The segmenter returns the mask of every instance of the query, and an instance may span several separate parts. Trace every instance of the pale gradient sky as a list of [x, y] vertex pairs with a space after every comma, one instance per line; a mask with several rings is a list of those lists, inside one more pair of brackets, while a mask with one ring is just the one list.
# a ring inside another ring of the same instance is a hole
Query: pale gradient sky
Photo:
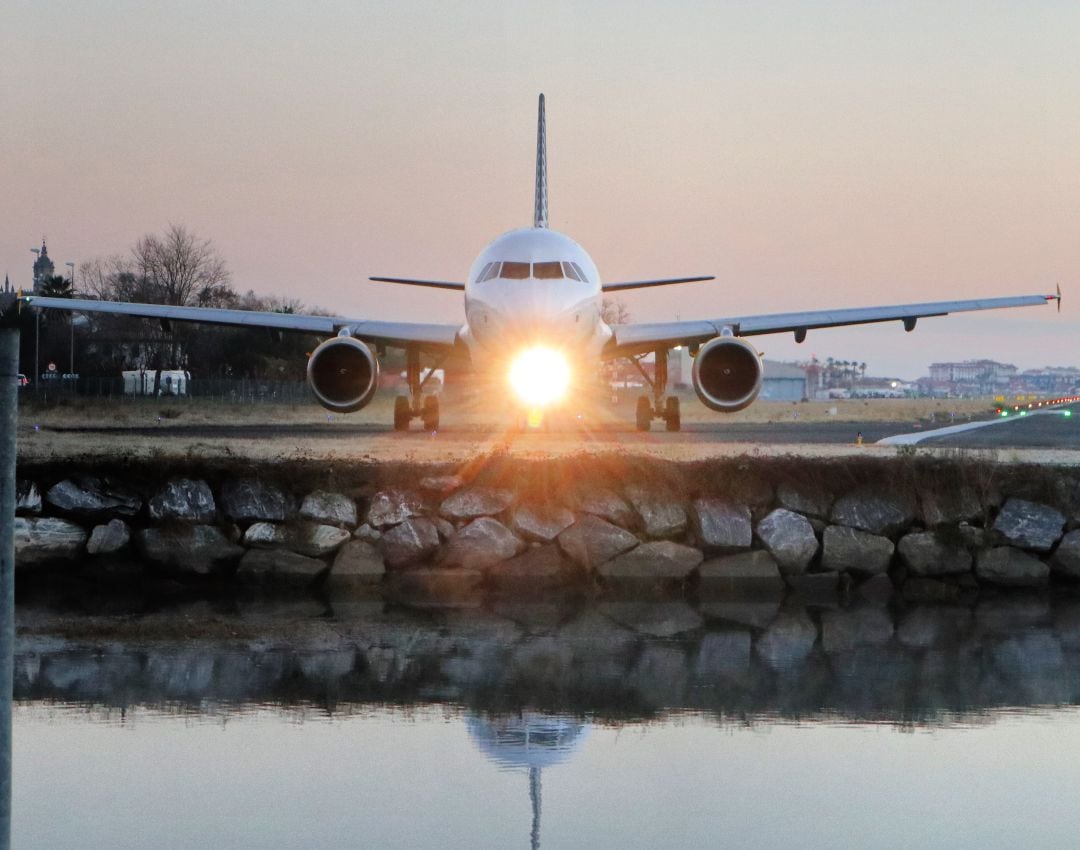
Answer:
[[817, 356], [866, 360], [872, 372], [918, 377], [932, 360], [990, 356], [1026, 367], [1080, 364], [1076, 306], [1080, 283], [1080, 3], [761, 4], [447, 2], [33, 2], [6, 0], [0, 15], [0, 271], [28, 286], [33, 247], [47, 234], [56, 265], [125, 250], [139, 236], [177, 221], [214, 240], [230, 265], [237, 289], [285, 295], [358, 317], [445, 321], [461, 317], [460, 295], [366, 283], [369, 273], [462, 279], [474, 256], [499, 232], [531, 223], [536, 95], [548, 95], [551, 224], [584, 244], [607, 280], [715, 273], [717, 282], [624, 295], [635, 320], [644, 321], [1052, 291], [1058, 280], [1068, 296], [1060, 317], [1047, 308], [925, 321], [909, 336], [898, 325], [813, 333], [801, 347], [785, 336], [757, 339], [771, 359]]

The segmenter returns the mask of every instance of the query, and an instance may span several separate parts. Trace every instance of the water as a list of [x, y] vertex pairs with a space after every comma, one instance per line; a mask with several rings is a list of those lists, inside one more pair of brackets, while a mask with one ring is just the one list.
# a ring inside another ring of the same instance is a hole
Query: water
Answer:
[[12, 847], [713, 847], [951, 847], [1074, 846], [1080, 820], [1074, 804], [1080, 787], [1080, 610], [1074, 602], [1033, 597], [993, 601], [974, 608], [794, 609], [758, 602], [718, 608], [617, 603], [592, 607], [517, 606], [496, 612], [406, 612], [366, 603], [333, 611], [251, 606], [225, 611], [201, 608], [130, 618], [78, 618], [25, 611], [17, 646]]

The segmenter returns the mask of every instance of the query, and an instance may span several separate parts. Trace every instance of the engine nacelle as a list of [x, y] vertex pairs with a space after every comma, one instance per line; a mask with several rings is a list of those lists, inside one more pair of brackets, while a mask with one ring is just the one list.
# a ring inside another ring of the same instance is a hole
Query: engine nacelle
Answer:
[[314, 394], [321, 405], [331, 411], [343, 413], [356, 411], [370, 402], [378, 386], [379, 367], [377, 357], [364, 342], [350, 337], [335, 337], [320, 344], [310, 356], [307, 366], [307, 378]]
[[759, 354], [752, 345], [737, 337], [717, 337], [702, 346], [693, 361], [692, 370], [693, 387], [702, 403], [713, 410], [728, 413], [740, 410], [752, 404], [762, 388], [763, 368]]

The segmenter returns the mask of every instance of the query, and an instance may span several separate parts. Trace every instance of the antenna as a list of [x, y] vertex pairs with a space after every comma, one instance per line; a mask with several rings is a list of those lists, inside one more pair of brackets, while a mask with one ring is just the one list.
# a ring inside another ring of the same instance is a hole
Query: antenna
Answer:
[[546, 140], [545, 97], [541, 92], [539, 96], [536, 165], [536, 175], [534, 217], [534, 228], [548, 228], [548, 198], [547, 175]]

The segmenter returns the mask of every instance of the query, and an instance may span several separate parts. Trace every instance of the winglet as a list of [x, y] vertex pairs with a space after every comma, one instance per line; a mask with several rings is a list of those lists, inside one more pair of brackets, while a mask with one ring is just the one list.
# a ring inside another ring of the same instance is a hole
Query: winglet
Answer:
[[545, 99], [542, 92], [539, 96], [536, 163], [534, 218], [534, 228], [548, 228], [548, 197], [547, 174], [546, 138]]
[[1056, 286], [1056, 290], [1057, 310], [1059, 314], [1061, 310], [1061, 305], [1062, 297], [1061, 290], [1059, 282]]

